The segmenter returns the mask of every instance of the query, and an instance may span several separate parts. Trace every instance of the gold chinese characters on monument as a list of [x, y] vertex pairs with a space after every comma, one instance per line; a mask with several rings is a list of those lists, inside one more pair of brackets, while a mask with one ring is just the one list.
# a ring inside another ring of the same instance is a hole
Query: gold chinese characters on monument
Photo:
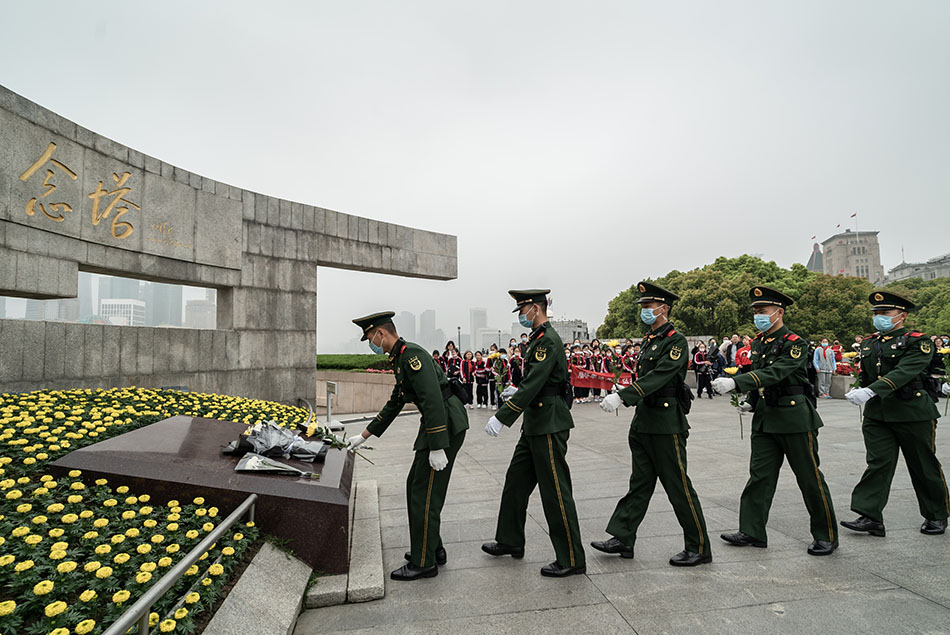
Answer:
[[[132, 208], [141, 212], [141, 206], [125, 198], [133, 189], [127, 184], [131, 177], [131, 172], [112, 173], [113, 188], [104, 187], [102, 179], [98, 181], [95, 190], [86, 196], [92, 200], [91, 223], [95, 227], [104, 219], [111, 219], [111, 236], [119, 241], [128, 238], [134, 231], [134, 225], [128, 220], [119, 221]], [[46, 165], [45, 176], [42, 182], [44, 190], [38, 197], [31, 197], [25, 204], [26, 215], [33, 217], [37, 209], [54, 222], [63, 222], [65, 218], [64, 213], [73, 211], [73, 206], [66, 202], [42, 202], [58, 188], [51, 180], [58, 175], [52, 168], [56, 168], [72, 180], [78, 180], [78, 175], [66, 165], [53, 157], [57, 145], [51, 141], [42, 155], [19, 176], [20, 181], [27, 182]]]

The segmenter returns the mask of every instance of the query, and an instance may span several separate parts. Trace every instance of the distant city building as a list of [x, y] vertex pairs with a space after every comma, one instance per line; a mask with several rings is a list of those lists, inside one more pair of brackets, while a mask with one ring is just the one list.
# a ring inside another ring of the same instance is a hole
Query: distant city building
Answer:
[[182, 326], [182, 286], [150, 282], [145, 282], [143, 293], [145, 305], [145, 318], [147, 326]]
[[101, 307], [101, 301], [109, 299], [124, 299], [141, 300], [139, 292], [140, 281], [136, 279], [108, 276], [101, 276], [98, 282], [98, 297]]
[[58, 319], [58, 308], [54, 302], [41, 300], [27, 299], [24, 318], [28, 320], [52, 321]]
[[416, 317], [413, 313], [406, 311], [401, 311], [392, 319], [400, 336], [409, 341], [416, 342]]
[[824, 273], [823, 262], [823, 256], [820, 244], [818, 243], [814, 243], [812, 252], [807, 262], [806, 269], [811, 272]]
[[878, 231], [866, 231], [854, 232], [849, 229], [830, 237], [821, 243], [823, 248], [823, 273], [830, 275], [840, 275], [864, 278], [873, 283], [880, 281], [884, 278], [884, 272], [880, 256], [880, 248], [878, 242]]
[[487, 328], [487, 309], [478, 307], [476, 308], [470, 308], [470, 333], [475, 344], [478, 345], [480, 342], [478, 334], [482, 330]]
[[206, 300], [190, 300], [186, 302], [185, 309], [185, 319], [184, 326], [189, 328], [204, 329], [214, 329], [216, 325], [216, 309], [215, 302]]
[[892, 282], [914, 278], [918, 278], [924, 280], [931, 280], [939, 278], [950, 277], [950, 254], [944, 254], [944, 255], [932, 258], [922, 263], [909, 263], [903, 262], [894, 268], [890, 269], [885, 280], [887, 282]]
[[87, 318], [96, 314], [96, 308], [93, 302], [93, 283], [94, 279], [93, 274], [80, 271], [78, 277], [79, 319]]
[[589, 340], [589, 332], [587, 323], [583, 320], [579, 320], [557, 319], [559, 320], [550, 320], [551, 325], [559, 335], [563, 342], [570, 343], [576, 339], [581, 341], [585, 341]]
[[100, 301], [100, 309], [99, 313], [109, 324], [129, 326], [145, 326], [145, 304], [142, 300], [128, 299], [105, 299]]
[[57, 319], [61, 321], [70, 322], [78, 322], [80, 315], [80, 300], [77, 298], [69, 298], [56, 301], [57, 309]]
[[6, 297], [0, 296], [0, 319], [1, 319], [5, 318], [6, 314]]

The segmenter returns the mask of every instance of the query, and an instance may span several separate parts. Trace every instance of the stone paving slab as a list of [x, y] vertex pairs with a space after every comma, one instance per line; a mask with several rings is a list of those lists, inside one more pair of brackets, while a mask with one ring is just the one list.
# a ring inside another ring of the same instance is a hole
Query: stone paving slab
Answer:
[[[905, 464], [900, 461], [885, 516], [888, 537], [877, 538], [842, 530], [840, 549], [830, 557], [814, 558], [804, 552], [811, 539], [801, 494], [787, 465], [782, 469], [769, 520], [769, 548], [735, 548], [721, 541], [717, 534], [738, 529], [739, 496], [748, 477], [750, 417], [745, 417], [745, 439], [739, 439], [738, 419], [725, 398], [694, 402], [688, 446], [690, 474], [707, 517], [714, 563], [693, 569], [672, 568], [666, 561], [683, 547], [683, 536], [661, 486], [657, 486], [638, 536], [634, 561], [599, 554], [587, 546], [588, 574], [564, 580], [541, 578], [537, 569], [554, 558], [537, 492], [528, 506], [526, 558], [491, 558], [479, 550], [481, 543], [492, 539], [505, 471], [519, 433], [517, 425], [494, 440], [482, 432], [491, 410], [469, 410], [471, 429], [460, 453], [447, 497], [441, 533], [450, 559], [437, 578], [410, 583], [386, 582], [386, 598], [361, 605], [344, 605], [305, 611], [298, 620], [296, 634], [377, 631], [397, 633], [579, 633], [831, 633], [835, 632], [950, 633], [950, 536], [927, 537], [919, 534], [920, 515]], [[605, 414], [593, 403], [573, 407], [575, 425], [568, 455], [584, 544], [607, 537], [604, 530], [618, 498], [625, 493], [630, 468], [626, 434], [632, 411], [626, 408], [620, 418]], [[359, 461], [354, 480], [378, 480], [384, 573], [401, 566], [409, 542], [405, 514], [405, 483], [417, 421], [410, 418], [373, 442], [375, 467]], [[825, 424], [819, 434], [821, 462], [839, 520], [851, 518], [849, 494], [863, 472], [865, 453], [856, 409], [845, 401], [827, 400], [818, 405]], [[950, 463], [950, 438], [938, 424], [938, 456]]]

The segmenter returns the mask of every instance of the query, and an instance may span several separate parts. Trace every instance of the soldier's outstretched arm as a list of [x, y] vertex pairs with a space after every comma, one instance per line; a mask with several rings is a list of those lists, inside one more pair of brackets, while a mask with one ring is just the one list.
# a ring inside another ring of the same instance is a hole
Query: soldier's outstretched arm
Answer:
[[400, 412], [405, 404], [397, 381], [390, 398], [366, 429], [373, 435], [377, 436], [381, 436]]

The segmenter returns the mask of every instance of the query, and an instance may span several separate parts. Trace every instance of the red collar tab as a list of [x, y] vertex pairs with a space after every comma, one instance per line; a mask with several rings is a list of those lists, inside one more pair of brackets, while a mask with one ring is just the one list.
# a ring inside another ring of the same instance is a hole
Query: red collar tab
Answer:
[[407, 346], [404, 344], [403, 344], [399, 352], [402, 353], [406, 350]]
[[787, 339], [791, 341], [795, 341], [801, 338], [797, 335], [793, 333], [788, 333], [790, 334], [787, 334], [785, 339]]
[[667, 337], [673, 336], [672, 335], [676, 334], [676, 333], [675, 329], [672, 329], [668, 332]]
[[924, 336], [925, 334], [921, 332], [912, 332], [908, 334], [912, 337], [917, 337]]

